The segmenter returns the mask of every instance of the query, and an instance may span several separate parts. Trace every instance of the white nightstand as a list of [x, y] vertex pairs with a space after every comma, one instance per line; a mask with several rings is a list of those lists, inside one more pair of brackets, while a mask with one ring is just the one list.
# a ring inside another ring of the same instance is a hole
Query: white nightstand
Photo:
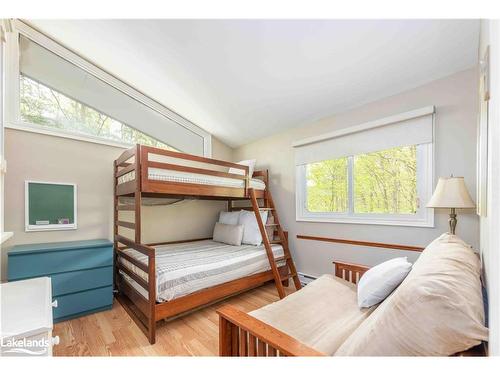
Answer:
[[57, 306], [57, 301], [52, 302], [51, 279], [47, 277], [37, 278], [0, 284], [0, 302], [1, 307], [0, 314], [0, 356], [52, 356], [52, 346], [59, 343], [59, 337], [52, 337], [53, 321], [52, 308]]

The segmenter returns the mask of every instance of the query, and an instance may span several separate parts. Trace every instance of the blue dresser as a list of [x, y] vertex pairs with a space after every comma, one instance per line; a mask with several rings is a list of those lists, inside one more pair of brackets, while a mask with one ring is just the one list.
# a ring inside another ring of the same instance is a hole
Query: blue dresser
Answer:
[[112, 308], [113, 298], [113, 244], [107, 240], [88, 240], [82, 241], [21, 245], [13, 246], [8, 253], [8, 280], [12, 281], [44, 276], [49, 276], [52, 280], [52, 294], [58, 305], [54, 310], [53, 316], [55, 322], [71, 319], [76, 317]]

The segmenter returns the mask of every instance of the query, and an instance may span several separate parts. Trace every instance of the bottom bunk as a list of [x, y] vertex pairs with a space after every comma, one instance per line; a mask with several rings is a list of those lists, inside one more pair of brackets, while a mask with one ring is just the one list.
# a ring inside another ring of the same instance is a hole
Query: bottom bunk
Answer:
[[[200, 307], [214, 303], [229, 296], [254, 288], [274, 279], [264, 245], [256, 246], [251, 245], [233, 246], [209, 240], [197, 240], [187, 242], [159, 245], [154, 247], [142, 246], [137, 250], [130, 248], [119, 251], [117, 257], [116, 285], [119, 291], [118, 300], [148, 337], [150, 343], [155, 343], [156, 321], [174, 317]], [[272, 245], [273, 254], [277, 262], [278, 269], [286, 286], [288, 271], [282, 245]], [[141, 248], [150, 249], [149, 255], [145, 250]]]
[[[185, 296], [203, 289], [218, 285], [261, 272], [270, 270], [269, 262], [263, 245], [258, 246], [250, 245], [233, 246], [211, 240], [201, 240], [199, 241], [161, 245], [155, 246], [156, 274], [156, 301], [161, 303]], [[122, 264], [147, 282], [148, 274], [123, 257], [119, 259]], [[142, 295], [147, 298], [149, 292], [124, 272], [120, 271], [127, 282]], [[147, 256], [133, 249], [126, 249], [125, 253], [143, 263], [147, 264], [148, 260]], [[277, 244], [272, 246], [274, 257], [278, 259], [284, 256], [283, 247]], [[285, 265], [283, 261], [277, 265]]]

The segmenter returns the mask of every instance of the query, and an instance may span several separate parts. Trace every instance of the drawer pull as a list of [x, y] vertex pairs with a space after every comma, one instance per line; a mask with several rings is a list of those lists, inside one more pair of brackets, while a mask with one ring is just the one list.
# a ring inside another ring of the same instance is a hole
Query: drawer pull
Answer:
[[54, 336], [56, 337], [52, 337], [52, 344], [55, 345], [59, 345], [60, 341], [60, 340], [59, 336]]
[[57, 299], [53, 301], [52, 304], [51, 304], [53, 308], [57, 308], [58, 307], [58, 303]]

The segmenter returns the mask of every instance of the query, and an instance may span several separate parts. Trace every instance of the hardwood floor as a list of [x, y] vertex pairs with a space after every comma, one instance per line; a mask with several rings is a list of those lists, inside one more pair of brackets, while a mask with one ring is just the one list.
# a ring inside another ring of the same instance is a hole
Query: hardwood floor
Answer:
[[[111, 310], [55, 324], [53, 334], [60, 336], [60, 344], [54, 347], [54, 355], [60, 356], [218, 356], [218, 316], [215, 310], [222, 305], [228, 303], [236, 306], [245, 311], [250, 311], [278, 300], [278, 295], [273, 281], [263, 286], [230, 298], [168, 322], [164, 321], [157, 323], [157, 343], [151, 346], [146, 337], [135, 324], [119, 303], [115, 300]], [[291, 293], [294, 289], [289, 287], [286, 294]]]

